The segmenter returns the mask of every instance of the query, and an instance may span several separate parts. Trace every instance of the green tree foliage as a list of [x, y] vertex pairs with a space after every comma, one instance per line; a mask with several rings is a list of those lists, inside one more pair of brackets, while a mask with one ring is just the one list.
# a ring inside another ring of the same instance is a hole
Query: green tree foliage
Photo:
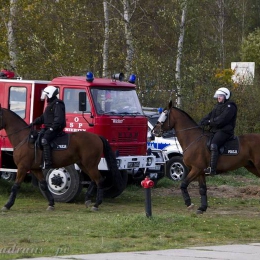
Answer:
[[258, 70], [260, 67], [260, 28], [257, 28], [254, 32], [250, 33], [247, 37], [243, 42], [241, 48], [241, 56], [244, 61], [254, 61]]
[[[260, 131], [259, 115], [257, 106], [260, 97], [258, 85], [260, 57], [260, 0], [188, 0], [188, 5], [181, 68], [182, 108], [190, 114], [197, 121], [210, 110], [214, 104], [213, 96], [217, 88], [223, 85], [230, 87], [233, 93], [233, 97], [239, 106], [238, 132], [255, 132]], [[52, 0], [48, 1], [40, 0], [17, 0], [19, 14], [15, 22], [15, 37], [18, 50], [18, 58], [17, 71], [24, 79], [44, 79], [49, 80], [60, 75], [81, 75], [90, 70], [94, 72], [95, 76], [102, 76], [102, 51], [104, 39], [104, 23], [103, 0]], [[136, 1], [137, 5], [131, 23], [134, 44], [133, 73], [137, 74], [137, 89], [142, 105], [147, 106], [165, 107], [170, 99], [176, 101], [176, 89], [175, 74], [177, 46], [180, 30], [180, 23], [182, 7], [182, 0], [145, 0], [139, 1], [131, 0], [130, 4]], [[124, 23], [122, 19], [123, 7], [121, 0], [108, 0], [109, 5], [110, 23], [108, 74], [124, 72], [126, 53], [126, 45], [124, 29]], [[232, 61], [255, 61], [257, 65], [256, 78], [253, 86], [233, 86], [231, 82], [221, 81], [225, 77], [230, 79], [228, 72]], [[10, 58], [8, 53], [6, 25], [10, 11], [9, 1], [0, 0], [0, 61], [2, 67], [9, 62]], [[217, 73], [224, 73], [224, 77], [218, 78]]]

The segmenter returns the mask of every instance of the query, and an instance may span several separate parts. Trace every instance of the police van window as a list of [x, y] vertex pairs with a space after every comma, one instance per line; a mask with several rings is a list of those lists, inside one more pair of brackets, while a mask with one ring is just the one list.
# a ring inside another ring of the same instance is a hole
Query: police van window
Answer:
[[24, 87], [10, 87], [9, 94], [9, 109], [16, 113], [18, 115], [23, 119], [25, 118], [26, 100], [26, 95], [27, 89]]
[[[83, 89], [67, 88], [65, 88], [64, 91], [64, 100], [63, 100], [65, 104], [66, 112], [69, 113], [81, 113], [81, 111], [79, 111], [79, 93], [84, 91]], [[90, 104], [88, 98], [88, 96], [86, 101], [87, 103], [87, 108], [86, 112], [90, 112]]]

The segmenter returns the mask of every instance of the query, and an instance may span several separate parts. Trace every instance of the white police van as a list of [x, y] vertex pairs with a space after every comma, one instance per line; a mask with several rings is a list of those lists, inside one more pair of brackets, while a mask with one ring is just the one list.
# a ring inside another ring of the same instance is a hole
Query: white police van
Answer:
[[176, 181], [181, 180], [182, 176], [188, 174], [188, 168], [184, 165], [183, 160], [183, 152], [181, 147], [178, 141], [177, 137], [174, 136], [174, 130], [169, 131], [164, 133], [162, 137], [157, 137], [152, 134], [152, 130], [157, 122], [160, 115], [157, 109], [145, 107], [143, 107], [143, 110], [148, 119], [148, 125], [147, 142], [148, 148], [154, 149], [158, 149], [163, 150], [166, 155], [167, 155], [169, 160], [166, 163], [166, 176], [170, 179]]

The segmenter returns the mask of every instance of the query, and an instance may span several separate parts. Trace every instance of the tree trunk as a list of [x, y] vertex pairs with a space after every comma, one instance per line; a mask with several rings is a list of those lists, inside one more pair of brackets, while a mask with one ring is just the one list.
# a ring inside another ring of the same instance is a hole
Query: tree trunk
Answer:
[[[125, 66], [125, 75], [127, 79], [132, 72], [132, 64], [134, 55], [134, 51], [133, 40], [130, 22], [131, 18], [130, 11], [130, 7], [129, 0], [123, 0], [123, 6], [124, 12], [123, 16], [124, 20], [125, 36], [126, 40], [126, 53], [127, 51]], [[133, 13], [135, 11], [132, 11], [132, 15]]]
[[181, 107], [181, 62], [183, 46], [184, 37], [185, 29], [185, 24], [187, 8], [187, 1], [185, 0], [183, 3], [182, 14], [180, 28], [180, 34], [178, 42], [177, 54], [176, 67], [175, 77], [177, 86], [177, 107]]
[[222, 68], [224, 69], [225, 63], [225, 56], [224, 39], [224, 33], [225, 15], [225, 10], [224, 6], [225, 4], [225, 0], [217, 0], [217, 4], [219, 12], [218, 20], [217, 25], [217, 30], [218, 32], [220, 45], [219, 52], [220, 63], [222, 64]]
[[12, 69], [16, 69], [17, 61], [17, 50], [15, 38], [14, 28], [14, 24], [17, 11], [17, 0], [10, 0], [10, 8], [9, 19], [7, 25], [7, 38], [8, 46], [10, 61], [10, 65]]
[[108, 4], [106, 0], [103, 1], [104, 15], [104, 35], [103, 52], [103, 69], [102, 76], [104, 77], [108, 77], [108, 68], [109, 50], [109, 15]]

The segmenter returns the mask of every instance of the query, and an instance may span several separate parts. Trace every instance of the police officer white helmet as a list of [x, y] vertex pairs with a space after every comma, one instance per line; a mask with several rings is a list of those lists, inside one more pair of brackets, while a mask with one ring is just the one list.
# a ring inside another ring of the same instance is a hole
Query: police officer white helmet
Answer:
[[215, 98], [219, 97], [217, 96], [220, 95], [224, 95], [226, 100], [228, 100], [230, 98], [231, 94], [231, 93], [227, 88], [223, 87], [220, 88], [215, 92], [214, 97]]
[[54, 97], [55, 96], [57, 96], [59, 92], [58, 88], [57, 88], [54, 86], [47, 86], [43, 91], [41, 95], [41, 100], [44, 100], [46, 97], [50, 99]]

